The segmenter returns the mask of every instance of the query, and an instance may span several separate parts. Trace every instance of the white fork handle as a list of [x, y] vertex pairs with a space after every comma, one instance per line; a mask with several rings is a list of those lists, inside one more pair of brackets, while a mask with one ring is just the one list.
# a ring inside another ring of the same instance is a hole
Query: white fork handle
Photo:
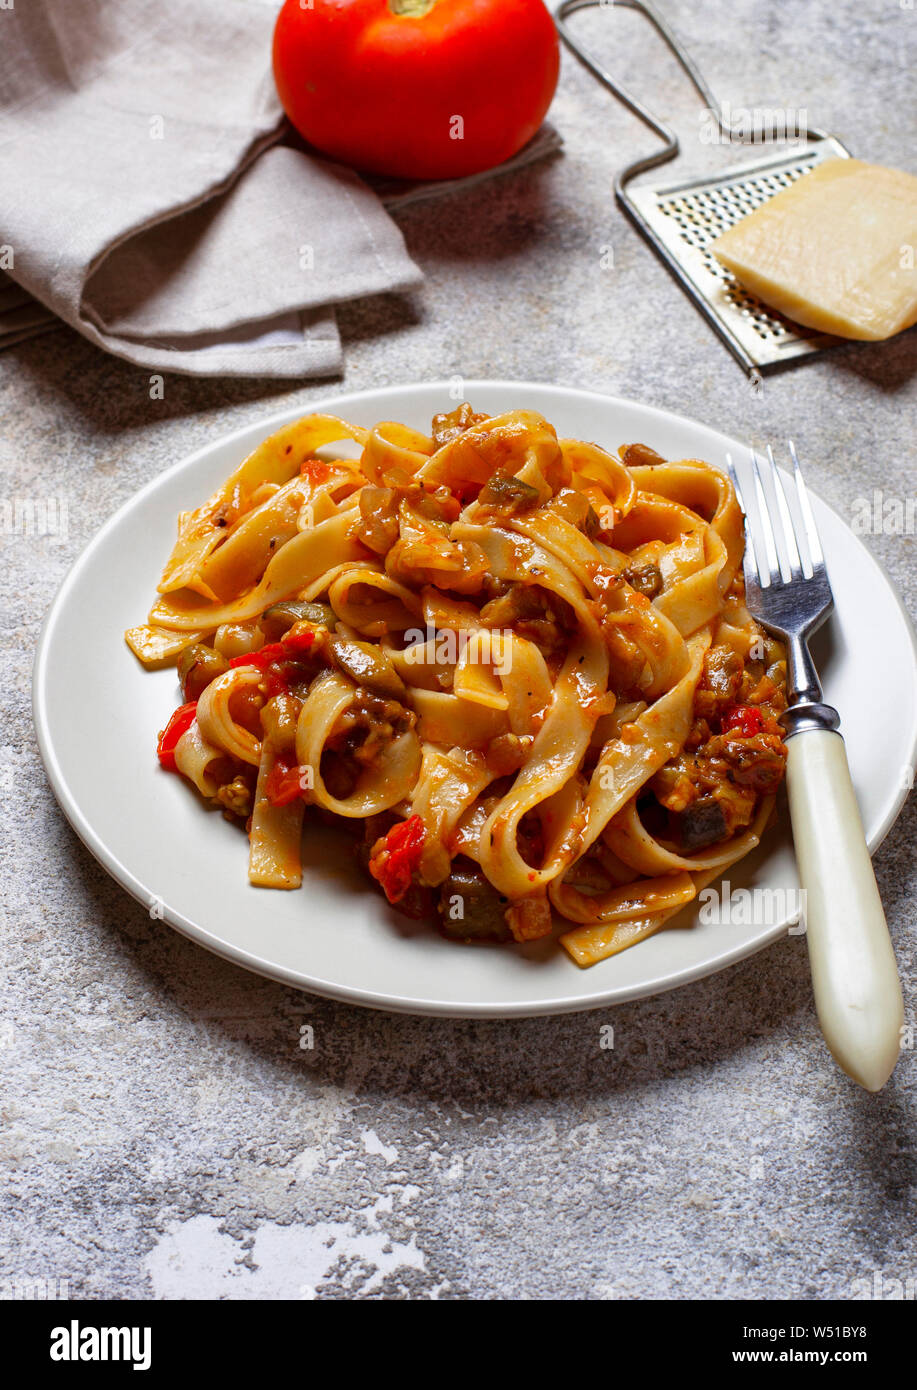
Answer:
[[903, 1023], [903, 1000], [896, 962], [863, 831], [842, 737], [829, 729], [805, 729], [788, 738], [787, 785], [798, 869], [805, 896], [805, 921], [817, 1014], [827, 1045], [842, 1070], [872, 1093], [880, 1090], [890, 1076], [899, 1055]]

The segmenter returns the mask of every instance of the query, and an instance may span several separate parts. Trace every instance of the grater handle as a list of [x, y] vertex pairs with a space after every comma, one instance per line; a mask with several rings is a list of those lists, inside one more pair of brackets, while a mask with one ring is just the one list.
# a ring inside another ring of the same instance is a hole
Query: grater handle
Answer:
[[[620, 194], [627, 182], [641, 173], [670, 161], [680, 153], [680, 144], [673, 130], [654, 116], [634, 95], [626, 90], [573, 36], [566, 21], [572, 14], [587, 8], [628, 8], [639, 12], [650, 22], [687, 75], [713, 117], [721, 134], [733, 142], [761, 144], [768, 143], [767, 139], [756, 138], [755, 133], [723, 120], [721, 106], [695, 62], [650, 0], [561, 0], [555, 11], [555, 23], [564, 42], [584, 66], [629, 110], [664, 142], [663, 149], [630, 165], [619, 173], [615, 181], [615, 190]], [[826, 138], [826, 132], [809, 127], [806, 136], [814, 141]]]

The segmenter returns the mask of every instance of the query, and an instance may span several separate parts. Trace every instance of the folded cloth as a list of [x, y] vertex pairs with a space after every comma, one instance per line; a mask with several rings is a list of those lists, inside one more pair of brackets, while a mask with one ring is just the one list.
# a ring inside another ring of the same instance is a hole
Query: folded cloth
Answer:
[[13, 281], [4, 272], [0, 270], [0, 349], [40, 334], [57, 325], [60, 320]]
[[[0, 266], [33, 300], [0, 302], [0, 346], [47, 329], [49, 309], [101, 347], [144, 368], [193, 374], [288, 377], [327, 375], [341, 369], [341, 348], [333, 306], [347, 299], [416, 287], [423, 278], [380, 199], [354, 172], [314, 156], [292, 141], [272, 81], [269, 56], [276, 7], [249, 0], [27, 0], [0, 14]], [[447, 183], [385, 189], [394, 206], [455, 188]], [[548, 127], [506, 167], [526, 162], [560, 143]]]

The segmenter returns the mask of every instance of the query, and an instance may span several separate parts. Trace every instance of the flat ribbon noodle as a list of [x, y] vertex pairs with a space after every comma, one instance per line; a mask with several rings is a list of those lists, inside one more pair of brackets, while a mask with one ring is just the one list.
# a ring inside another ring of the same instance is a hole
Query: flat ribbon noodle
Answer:
[[[160, 594], [200, 586], [200, 569], [208, 556], [226, 537], [226, 509], [244, 510], [248, 498], [264, 483], [284, 484], [300, 470], [302, 463], [321, 447], [346, 438], [365, 444], [368, 431], [331, 416], [309, 415], [281, 429], [260, 444], [213, 495], [200, 507], [182, 516], [179, 536], [165, 567], [159, 587]], [[213, 597], [205, 588], [197, 588], [203, 597]]]

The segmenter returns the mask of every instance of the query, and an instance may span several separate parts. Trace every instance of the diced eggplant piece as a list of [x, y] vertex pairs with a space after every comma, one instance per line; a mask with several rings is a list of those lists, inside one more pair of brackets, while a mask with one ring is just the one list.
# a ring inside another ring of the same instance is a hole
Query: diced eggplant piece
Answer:
[[637, 443], [624, 446], [620, 449], [620, 456], [626, 467], [645, 466], [657, 466], [666, 462], [662, 456], [645, 444]]
[[741, 689], [744, 667], [743, 659], [733, 650], [722, 643], [709, 649], [705, 656], [702, 674], [695, 693], [695, 713], [697, 717], [710, 720], [718, 717], [737, 700]]
[[728, 736], [718, 741], [718, 747], [722, 757], [731, 765], [733, 779], [741, 787], [749, 788], [762, 795], [773, 795], [779, 787], [786, 769], [785, 750], [773, 746], [773, 736], [761, 733], [750, 738]]
[[531, 510], [539, 504], [540, 496], [537, 489], [516, 477], [497, 473], [493, 475], [481, 489], [477, 501], [490, 508], [504, 514], [512, 514]]
[[363, 688], [388, 699], [399, 700], [405, 695], [405, 686], [387, 655], [376, 645], [331, 634], [327, 641], [326, 652], [341, 670]]
[[337, 621], [332, 608], [328, 604], [300, 601], [287, 601], [272, 606], [263, 615], [265, 619], [274, 624], [279, 632], [288, 631], [296, 622], [307, 621], [317, 625], [323, 625], [333, 630]]
[[705, 655], [702, 679], [705, 686], [718, 695], [732, 700], [736, 699], [740, 691], [743, 668], [742, 658], [726, 644], [719, 644], [710, 648]]
[[713, 796], [696, 801], [677, 817], [682, 849], [686, 851], [697, 851], [717, 842], [726, 836], [728, 830], [724, 813], [719, 801]]
[[291, 693], [280, 693], [268, 700], [260, 710], [260, 720], [263, 733], [277, 753], [290, 754], [295, 751], [295, 740], [298, 720], [303, 702]]
[[625, 569], [622, 576], [630, 586], [647, 597], [652, 599], [662, 590], [663, 584], [662, 576], [659, 566], [652, 563]]
[[483, 873], [472, 861], [459, 858], [453, 862], [449, 876], [440, 887], [439, 911], [443, 933], [451, 939], [505, 941], [512, 938], [504, 913], [509, 905], [508, 899], [500, 895]]
[[211, 681], [230, 668], [227, 659], [213, 648], [204, 644], [194, 644], [183, 651], [179, 657], [177, 668], [185, 700], [190, 701], [197, 700]]
[[594, 538], [600, 529], [598, 518], [587, 497], [573, 488], [561, 488], [547, 505], [547, 510], [554, 512], [579, 529], [589, 538]]

